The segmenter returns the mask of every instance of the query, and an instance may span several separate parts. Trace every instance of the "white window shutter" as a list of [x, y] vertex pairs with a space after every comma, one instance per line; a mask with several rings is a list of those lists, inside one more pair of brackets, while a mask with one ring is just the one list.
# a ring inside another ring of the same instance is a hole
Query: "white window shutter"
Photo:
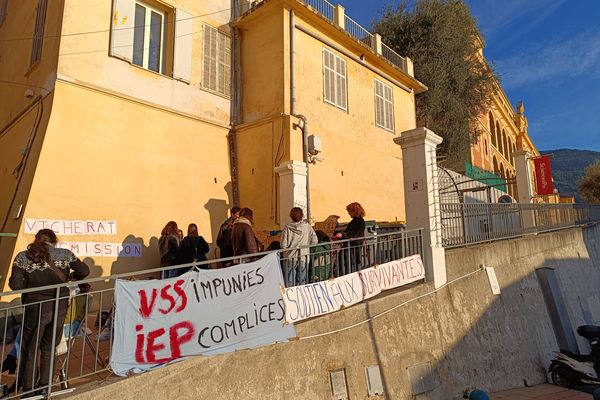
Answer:
[[111, 55], [119, 57], [131, 62], [133, 58], [133, 44], [134, 32], [135, 8], [135, 0], [113, 0], [113, 11], [111, 25], [111, 42], [110, 51]]
[[174, 59], [173, 77], [179, 79], [188, 83], [191, 82], [192, 68], [192, 56], [193, 34], [193, 16], [190, 14], [180, 9], [176, 9], [175, 16], [175, 36]]

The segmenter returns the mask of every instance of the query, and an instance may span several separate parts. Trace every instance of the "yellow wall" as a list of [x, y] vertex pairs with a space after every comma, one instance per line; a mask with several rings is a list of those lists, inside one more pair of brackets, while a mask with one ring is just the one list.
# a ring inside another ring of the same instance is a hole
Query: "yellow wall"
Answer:
[[[339, 55], [347, 60], [348, 112], [323, 102], [323, 77], [322, 52], [324, 47], [336, 52], [318, 40], [297, 29], [295, 33], [295, 54], [297, 113], [307, 117], [310, 133], [322, 138], [324, 161], [310, 166], [312, 216], [314, 221], [324, 220], [328, 215], [337, 214], [348, 220], [345, 210], [347, 204], [354, 201], [361, 202], [367, 211], [367, 218], [382, 221], [404, 221], [405, 217], [401, 148], [392, 142], [402, 131], [416, 128], [414, 96], [345, 55]], [[302, 161], [301, 132], [290, 125], [281, 128], [276, 116], [290, 114], [290, 92], [289, 55], [290, 47], [289, 22], [288, 1], [267, 3], [238, 22], [242, 30], [243, 84], [243, 108], [244, 124], [237, 134], [241, 200], [242, 205], [252, 201], [259, 228], [272, 228], [277, 226], [277, 215], [272, 206], [275, 191], [257, 185], [273, 181], [273, 169], [282, 162], [292, 159]], [[400, 80], [406, 78], [399, 70], [395, 70], [337, 28], [303, 7], [297, 7], [296, 12], [296, 23], [335, 43], [356, 56], [367, 54], [365, 62], [380, 69]], [[390, 132], [375, 125], [374, 77], [392, 86], [394, 94], [395, 132]], [[289, 158], [274, 157], [282, 133], [284, 147], [289, 149]], [[254, 127], [245, 127], [249, 123], [255, 123]]]
[[[0, 25], [0, 101], [0, 232], [9, 233], [18, 233], [21, 220], [14, 218], [19, 208], [27, 206], [30, 187], [36, 168], [40, 149], [44, 141], [45, 131], [52, 107], [54, 83], [62, 19], [63, 1], [57, 0], [48, 5], [45, 28], [45, 37], [43, 43], [41, 61], [30, 67], [30, 60], [36, 15], [36, 1], [9, 1], [6, 20]], [[5, 278], [5, 268], [12, 256], [16, 241], [14, 238], [0, 238], [0, 275]], [[12, 172], [23, 162], [22, 172], [15, 177]], [[30, 151], [25, 156], [24, 151], [27, 147], [30, 142]], [[24, 113], [22, 119], [14, 120], [20, 113]]]
[[[157, 239], [164, 224], [169, 220], [174, 219], [185, 232], [188, 223], [196, 223], [208, 242], [212, 242], [220, 225], [227, 215], [230, 187], [226, 136], [229, 130], [196, 120], [72, 84], [58, 82], [52, 115], [24, 218], [41, 218], [65, 220], [116, 220], [118, 235], [61, 236], [60, 240], [67, 242], [85, 241], [143, 243], [143, 258], [87, 258], [94, 275], [124, 272], [158, 266]], [[24, 249], [34, 236], [21, 233], [17, 241], [17, 250]]]
[[63, 33], [67, 35], [74, 32], [100, 32], [96, 33], [63, 37], [60, 49], [59, 76], [111, 90], [164, 107], [217, 122], [225, 125], [229, 124], [230, 102], [227, 98], [213, 94], [201, 89], [203, 25], [206, 23], [225, 32], [229, 32], [228, 22], [231, 14], [231, 2], [227, 0], [198, 1], [190, 0], [170, 0], [162, 2], [173, 8], [180, 8], [193, 16], [193, 50], [192, 79], [189, 84], [142, 68], [115, 57], [109, 55], [110, 38], [108, 29], [111, 25], [111, 13], [112, 1], [80, 0], [66, 0]]

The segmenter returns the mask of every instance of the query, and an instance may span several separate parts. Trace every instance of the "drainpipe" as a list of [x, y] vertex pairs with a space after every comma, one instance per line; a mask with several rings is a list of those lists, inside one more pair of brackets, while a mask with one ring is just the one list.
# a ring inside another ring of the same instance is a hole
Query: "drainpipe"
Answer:
[[295, 14], [293, 9], [291, 9], [289, 17], [290, 21], [289, 33], [290, 37], [290, 112], [291, 116], [298, 118], [302, 121], [302, 126], [297, 125], [301, 130], [302, 134], [303, 152], [303, 161], [306, 166], [306, 219], [310, 224], [311, 218], [310, 183], [310, 173], [308, 151], [308, 123], [307, 118], [303, 115], [297, 114], [296, 105], [295, 69]]

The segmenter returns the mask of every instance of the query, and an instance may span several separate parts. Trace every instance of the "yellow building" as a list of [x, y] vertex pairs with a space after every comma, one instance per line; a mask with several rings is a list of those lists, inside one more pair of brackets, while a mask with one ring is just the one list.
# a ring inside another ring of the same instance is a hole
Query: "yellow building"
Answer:
[[[473, 178], [483, 177], [485, 182], [486, 171], [492, 173], [501, 178], [499, 188], [516, 198], [517, 194], [515, 158], [514, 153], [525, 151], [530, 154], [532, 159], [541, 155], [529, 135], [527, 118], [525, 116], [523, 101], [519, 101], [514, 109], [506, 94], [498, 82], [496, 82], [494, 91], [490, 95], [490, 107], [487, 113], [479, 116], [476, 128], [480, 134], [476, 141], [471, 147], [471, 160], [466, 164], [467, 175]], [[558, 202], [558, 194], [548, 196], [535, 196], [533, 200], [539, 202], [554, 203]], [[531, 185], [535, 187], [533, 163], [530, 162]], [[483, 58], [483, 43], [480, 39], [481, 49], [479, 56]]]
[[[239, 118], [234, 129], [237, 147], [240, 202], [259, 211], [257, 220], [262, 227], [278, 227], [285, 221], [291, 205], [306, 206], [302, 126], [308, 126], [307, 136], [317, 135], [323, 149], [309, 169], [311, 216], [314, 221], [322, 220], [332, 213], [347, 218], [344, 206], [353, 201], [361, 202], [367, 211], [367, 218], [382, 221], [405, 221], [401, 148], [392, 142], [402, 131], [416, 128], [414, 94], [426, 88], [413, 78], [412, 62], [397, 55], [381, 42], [381, 38], [366, 31], [345, 14], [344, 8], [320, 1], [271, 0], [259, 3], [239, 17], [233, 25], [240, 35], [239, 47], [241, 65]], [[306, 4], [321, 5], [313, 9]], [[299, 114], [307, 121], [300, 121]]]
[[[415, 127], [414, 93], [426, 88], [413, 78], [412, 65], [344, 14], [344, 8], [320, 1], [318, 10], [299, 0], [274, 0], [238, 3], [227, 0], [54, 0], [0, 1], [0, 202], [1, 232], [18, 234], [0, 239], [0, 273], [5, 284], [10, 263], [16, 252], [24, 249], [38, 229], [46, 226], [56, 230], [64, 246], [72, 249], [92, 266], [93, 276], [158, 265], [157, 239], [165, 222], [175, 219], [183, 230], [193, 221], [210, 244], [233, 203], [254, 208], [258, 229], [281, 228], [291, 205], [307, 205], [306, 182], [310, 182], [312, 220], [322, 220], [331, 213], [345, 216], [344, 205], [355, 200], [363, 203], [371, 220], [405, 220], [401, 150], [392, 140], [401, 132]], [[307, 181], [302, 129], [311, 155]]]

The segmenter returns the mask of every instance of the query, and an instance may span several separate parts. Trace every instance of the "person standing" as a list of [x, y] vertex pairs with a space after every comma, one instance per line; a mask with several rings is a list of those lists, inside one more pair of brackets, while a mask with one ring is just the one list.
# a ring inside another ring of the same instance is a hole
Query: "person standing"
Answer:
[[318, 241], [316, 233], [309, 223], [303, 220], [304, 216], [303, 210], [298, 207], [293, 207], [290, 212], [291, 223], [287, 224], [284, 228], [281, 237], [281, 249], [293, 249], [284, 253], [284, 279], [287, 287], [294, 286], [303, 285], [308, 282], [308, 256], [311, 250], [306, 246], [315, 245]]
[[[65, 284], [60, 290], [60, 298], [57, 311], [55, 316], [56, 289], [48, 289], [22, 294], [22, 302], [25, 306], [21, 343], [24, 355], [23, 391], [27, 397], [39, 394], [31, 392], [36, 386], [41, 388], [42, 393], [46, 390], [50, 379], [53, 375], [51, 362], [52, 354], [55, 350], [52, 346], [53, 334], [55, 347], [60, 342], [69, 298], [69, 290]], [[51, 229], [42, 229], [36, 234], [34, 242], [27, 246], [27, 250], [17, 254], [13, 263], [9, 285], [12, 290], [19, 290], [65, 283], [70, 279], [72, 270], [72, 277], [76, 280], [81, 280], [89, 274], [89, 267], [81, 261], [69, 250], [55, 247], [58, 242], [56, 234]], [[39, 375], [36, 376], [36, 360], [39, 360]], [[38, 358], [38, 349], [41, 354]]]
[[[239, 216], [233, 224], [231, 232], [231, 238], [233, 250], [233, 256], [241, 256], [260, 252], [262, 246], [256, 236], [252, 227], [253, 223], [253, 211], [249, 208], [242, 208], [239, 213]], [[246, 258], [242, 262], [250, 261], [250, 259]]]
[[[160, 263], [160, 267], [166, 267], [178, 265], [179, 255], [179, 246], [180, 242], [177, 223], [174, 221], [169, 221], [165, 226], [161, 232], [161, 236], [159, 239]], [[163, 279], [177, 276], [177, 269], [170, 269], [162, 272]]]
[[[209, 251], [209, 245], [203, 237], [199, 235], [197, 225], [192, 223], [188, 225], [187, 236], [182, 241], [180, 247], [180, 260], [182, 264], [207, 261], [206, 255]], [[177, 275], [180, 275], [188, 271], [191, 268], [180, 268]], [[204, 264], [199, 267], [203, 269], [208, 269], [208, 264]]]
[[[231, 232], [235, 221], [239, 216], [241, 208], [236, 206], [233, 206], [230, 211], [230, 217], [224, 221], [219, 230], [216, 241], [217, 245], [220, 250], [220, 258], [227, 258], [233, 256], [233, 247], [231, 237]], [[231, 265], [232, 261], [223, 262], [225, 266]]]
[[[352, 220], [348, 224], [342, 236], [343, 239], [363, 238], [365, 235], [365, 230], [366, 226], [365, 221], [365, 210], [360, 203], [351, 203], [346, 206], [346, 210]], [[361, 259], [363, 252], [363, 239], [351, 240], [345, 245], [348, 256], [348, 260], [350, 265], [348, 265], [349, 269], [346, 273], [355, 272], [361, 269]]]

